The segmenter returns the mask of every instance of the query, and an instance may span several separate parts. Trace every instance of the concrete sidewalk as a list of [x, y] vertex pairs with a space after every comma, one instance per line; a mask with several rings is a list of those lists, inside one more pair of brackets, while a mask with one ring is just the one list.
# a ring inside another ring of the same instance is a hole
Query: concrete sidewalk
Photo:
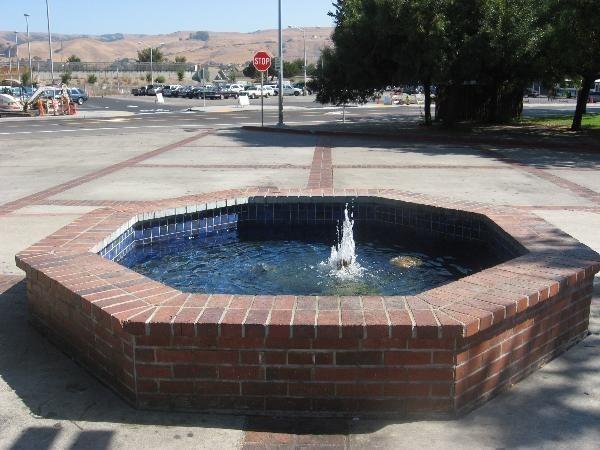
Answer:
[[[390, 188], [514, 206], [532, 211], [600, 252], [599, 154], [538, 149], [482, 148], [467, 145], [414, 143], [374, 140], [367, 138], [276, 135], [235, 129], [215, 131], [189, 140], [199, 132], [175, 125], [168, 133], [116, 134], [112, 131], [99, 131], [92, 136], [36, 136], [0, 143], [0, 230], [0, 318], [0, 448], [74, 448], [101, 449], [141, 448], [391, 448], [597, 448], [600, 437], [600, 284], [596, 284], [592, 311], [591, 336], [508, 391], [468, 415], [453, 421], [298, 420], [221, 415], [177, 414], [133, 410], [28, 325], [23, 276], [14, 265], [14, 254], [91, 210], [111, 202], [159, 199], [247, 186], [287, 188], [306, 187], [315, 169], [333, 172], [333, 188]], [[315, 168], [312, 163], [316, 152], [331, 152], [331, 166]]]

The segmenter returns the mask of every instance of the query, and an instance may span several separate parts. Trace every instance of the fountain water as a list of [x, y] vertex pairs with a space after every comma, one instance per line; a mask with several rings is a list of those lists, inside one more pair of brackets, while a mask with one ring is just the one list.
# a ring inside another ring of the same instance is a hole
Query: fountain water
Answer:
[[340, 232], [338, 228], [338, 243], [331, 248], [331, 254], [327, 262], [332, 270], [332, 274], [342, 278], [351, 278], [361, 275], [363, 269], [356, 260], [356, 248], [353, 233], [353, 229], [354, 221], [352, 215], [348, 210], [347, 203], [344, 212], [344, 221], [341, 230], [341, 240], [339, 236]]

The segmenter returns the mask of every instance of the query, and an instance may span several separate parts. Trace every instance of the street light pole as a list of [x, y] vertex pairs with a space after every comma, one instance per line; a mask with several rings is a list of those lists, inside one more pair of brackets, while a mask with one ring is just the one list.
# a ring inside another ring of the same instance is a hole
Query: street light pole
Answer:
[[47, 20], [48, 36], [49, 52], [51, 67], [51, 84], [54, 84], [54, 66], [53, 59], [52, 42], [50, 26], [49, 0], [46, 0], [47, 12]]
[[29, 75], [31, 87], [33, 90], [33, 82], [32, 61], [31, 54], [30, 41], [29, 30], [28, 19], [30, 15], [26, 13], [24, 14], [26, 21], [26, 29], [28, 45], [29, 70]]
[[307, 80], [307, 61], [306, 40], [306, 29], [301, 27], [295, 26], [294, 27], [290, 26], [290, 28], [294, 28], [299, 30], [302, 31], [303, 35], [304, 58], [304, 78], [303, 95], [305, 96], [307, 93], [307, 86], [306, 88]]
[[151, 44], [150, 49], [150, 62], [151, 80], [151, 84], [155, 83], [154, 82], [153, 71], [153, 49]]
[[21, 77], [20, 76], [20, 65], [18, 49], [18, 33], [19, 32], [15, 31], [15, 43], [16, 47], [15, 50], [15, 54], [17, 66], [17, 78]]
[[283, 56], [282, 23], [282, 17], [281, 0], [278, 0], [278, 24], [279, 52], [279, 72], [278, 76], [279, 84], [279, 117], [278, 126], [284, 126], [283, 103]]

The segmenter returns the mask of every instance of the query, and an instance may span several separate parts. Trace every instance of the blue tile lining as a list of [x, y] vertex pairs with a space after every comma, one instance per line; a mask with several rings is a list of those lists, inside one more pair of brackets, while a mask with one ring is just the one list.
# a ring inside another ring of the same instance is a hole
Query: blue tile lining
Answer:
[[[282, 202], [280, 198], [273, 202], [268, 198], [260, 198], [260, 202], [249, 202], [244, 204], [228, 206], [140, 221], [100, 250], [99, 255], [114, 261], [119, 261], [137, 245], [147, 245], [164, 240], [188, 236], [206, 237], [237, 228], [238, 223], [306, 225], [338, 224], [344, 218], [345, 202], [312, 202], [294, 201]], [[397, 201], [366, 202], [362, 200], [349, 206], [357, 223], [378, 223], [400, 228], [408, 228], [420, 235], [430, 235], [450, 240], [463, 240], [487, 243], [497, 255], [511, 258], [525, 253], [524, 248], [505, 232], [485, 216], [463, 211], [446, 209]]]

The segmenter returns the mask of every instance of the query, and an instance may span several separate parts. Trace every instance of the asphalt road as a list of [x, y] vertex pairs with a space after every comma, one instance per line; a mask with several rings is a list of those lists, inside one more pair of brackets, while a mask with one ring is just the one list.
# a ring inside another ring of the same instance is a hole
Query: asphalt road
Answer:
[[[252, 100], [249, 108], [241, 109], [235, 100], [213, 100], [191, 99], [166, 99], [166, 104], [157, 104], [154, 97], [127, 97], [92, 98], [81, 107], [78, 115], [73, 117], [20, 118], [0, 119], [0, 140], [27, 138], [51, 134], [86, 133], [93, 135], [139, 133], [163, 129], [168, 130], [174, 127], [191, 131], [204, 128], [227, 128], [246, 125], [261, 125], [260, 100]], [[314, 97], [285, 97], [284, 121], [288, 125], [323, 125], [342, 121], [343, 113], [342, 108], [322, 105], [315, 102]], [[354, 122], [386, 122], [407, 123], [420, 121], [422, 116], [422, 105], [387, 107], [379, 104], [369, 104], [361, 107], [347, 107], [345, 111], [346, 120]], [[574, 102], [548, 103], [545, 99], [536, 99], [524, 104], [524, 116], [544, 116], [573, 114]], [[278, 121], [278, 98], [267, 98], [265, 102], [264, 125], [275, 125]], [[600, 112], [600, 105], [589, 105], [588, 111]]]

